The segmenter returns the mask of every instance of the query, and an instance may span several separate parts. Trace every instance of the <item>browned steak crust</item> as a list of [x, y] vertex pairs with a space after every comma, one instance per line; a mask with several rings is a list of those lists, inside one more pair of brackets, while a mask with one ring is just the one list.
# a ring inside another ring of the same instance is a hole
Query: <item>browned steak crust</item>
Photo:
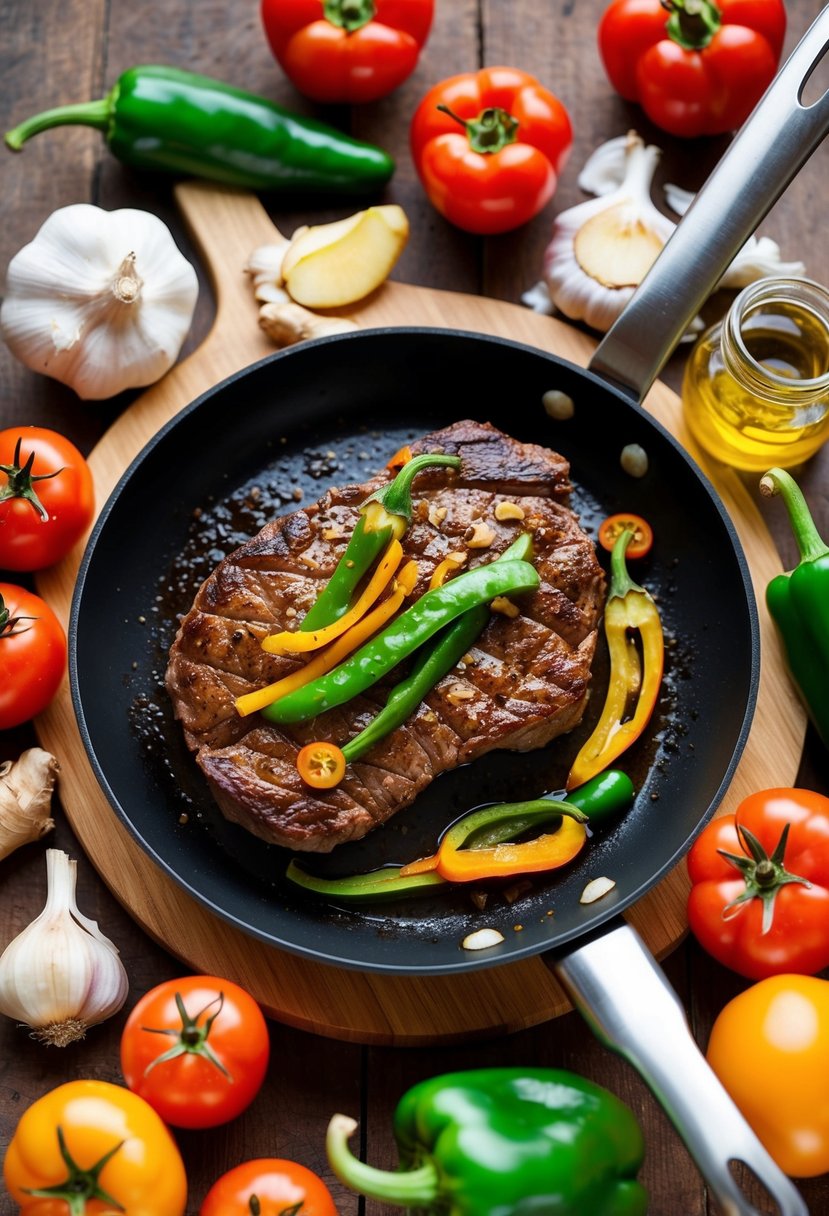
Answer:
[[[234, 709], [234, 697], [294, 671], [298, 658], [265, 654], [259, 643], [266, 634], [295, 626], [332, 573], [356, 521], [359, 504], [389, 476], [385, 473], [367, 484], [331, 489], [319, 502], [276, 520], [222, 561], [200, 589], [171, 647], [166, 684], [187, 739], [223, 813], [263, 839], [292, 849], [325, 852], [344, 841], [358, 839], [408, 803], [441, 772], [497, 748], [529, 750], [576, 726], [584, 712], [605, 578], [593, 546], [567, 505], [570, 493], [569, 466], [562, 457], [537, 445], [521, 444], [487, 424], [465, 421], [422, 438], [411, 450], [456, 453], [463, 459], [460, 473], [438, 468], [424, 471], [414, 484], [415, 518], [403, 544], [420, 569], [415, 598], [425, 590], [435, 566], [449, 553], [465, 549], [473, 525], [485, 523], [495, 536], [487, 548], [470, 548], [467, 569], [492, 560], [524, 530], [532, 530], [540, 589], [516, 600], [522, 612], [514, 619], [495, 612], [472, 652], [438, 684], [412, 717], [350, 768], [341, 784], [332, 791], [311, 791], [300, 779], [294, 764], [299, 747], [314, 738], [330, 739], [342, 745], [365, 726], [384, 701], [388, 683], [306, 724], [274, 727], [257, 714], [243, 720]], [[519, 504], [524, 518], [498, 521], [494, 510], [501, 501]]]

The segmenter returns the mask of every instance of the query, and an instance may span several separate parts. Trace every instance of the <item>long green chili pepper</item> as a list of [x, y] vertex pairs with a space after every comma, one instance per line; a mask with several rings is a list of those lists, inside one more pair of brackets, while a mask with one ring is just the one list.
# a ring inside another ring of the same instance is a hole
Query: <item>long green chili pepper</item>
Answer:
[[[538, 799], [523, 803], [501, 804], [467, 814], [449, 828], [456, 831], [458, 840], [470, 849], [488, 848], [516, 838], [534, 826], [539, 826], [562, 815], [561, 803], [566, 805], [567, 813], [577, 812], [587, 816], [592, 825], [625, 811], [634, 799], [634, 788], [627, 774], [619, 770], [608, 770], [558, 799]], [[387, 866], [362, 874], [329, 879], [310, 874], [295, 860], [291, 860], [285, 876], [296, 885], [334, 900], [344, 900], [350, 903], [368, 903], [382, 899], [428, 893], [447, 883], [435, 870], [409, 874], [400, 874], [407, 867]]]
[[[482, 604], [461, 616], [437, 636], [433, 645], [421, 655], [410, 673], [392, 689], [384, 707], [360, 733], [345, 744], [342, 750], [348, 764], [359, 758], [408, 719], [432, 688], [456, 665], [484, 629], [491, 615], [488, 605]], [[532, 535], [525, 532], [495, 560], [531, 560]]]
[[435, 466], [460, 467], [460, 458], [438, 453], [427, 453], [415, 457], [404, 465], [393, 481], [368, 497], [360, 508], [360, 516], [345, 551], [331, 577], [300, 624], [300, 631], [316, 630], [340, 618], [348, 609], [357, 585], [392, 538], [401, 539], [410, 525], [412, 516], [412, 484], [417, 474], [425, 468]]
[[254, 190], [359, 193], [378, 190], [392, 177], [395, 162], [381, 149], [353, 139], [323, 123], [288, 112], [272, 102], [213, 79], [168, 66], [135, 66], [122, 74], [109, 94], [102, 99], [55, 108], [31, 117], [6, 134], [6, 143], [15, 152], [33, 135], [58, 125], [87, 125], [101, 130], [112, 153], [123, 163], [141, 169], [192, 175]]
[[336, 668], [281, 698], [261, 711], [267, 720], [282, 724], [304, 721], [347, 702], [373, 685], [446, 625], [469, 610], [498, 596], [534, 590], [539, 586], [539, 575], [529, 563], [520, 561], [495, 561], [459, 575], [449, 582], [426, 593], [382, 631]]

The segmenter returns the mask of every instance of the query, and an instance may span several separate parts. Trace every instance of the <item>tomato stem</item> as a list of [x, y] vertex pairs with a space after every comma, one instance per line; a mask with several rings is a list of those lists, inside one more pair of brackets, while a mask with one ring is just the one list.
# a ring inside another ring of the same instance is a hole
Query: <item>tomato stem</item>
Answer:
[[501, 107], [490, 107], [482, 111], [473, 119], [464, 119], [457, 114], [447, 105], [439, 104], [437, 108], [465, 128], [471, 149], [482, 154], [495, 154], [510, 144], [516, 142], [519, 126], [519, 122]]
[[12, 617], [5, 603], [3, 598], [0, 594], [0, 639], [26, 632], [31, 627], [19, 628], [20, 622], [37, 620], [37, 618], [32, 616], [20, 616]]
[[785, 825], [775, 848], [770, 857], [756, 836], [738, 822], [735, 828], [745, 855], [736, 855], [720, 848], [717, 852], [741, 873], [745, 882], [745, 890], [723, 908], [723, 917], [728, 920], [728, 914], [735, 915], [743, 903], [759, 898], [763, 904], [761, 934], [767, 934], [773, 926], [774, 908], [777, 893], [782, 886], [793, 883], [811, 887], [811, 881], [786, 871], [784, 864], [784, 856], [790, 828], [790, 823]]
[[8, 465], [0, 464], [0, 471], [6, 474], [8, 480], [7, 485], [0, 489], [0, 502], [15, 498], [19, 498], [29, 502], [39, 516], [42, 522], [48, 522], [49, 515], [39, 498], [34, 487], [35, 482], [54, 478], [62, 472], [62, 467], [49, 474], [34, 475], [32, 471], [35, 455], [34, 451], [31, 452], [24, 466], [20, 466], [20, 456], [22, 437], [17, 438], [12, 463]]
[[[217, 1068], [230, 1081], [234, 1080], [231, 1074], [213, 1050], [207, 1040], [213, 1025], [223, 1006], [225, 993], [220, 992], [217, 997], [210, 1001], [193, 1018], [188, 1014], [180, 993], [175, 993], [175, 1001], [181, 1020], [181, 1028], [162, 1028], [142, 1026], [145, 1032], [171, 1036], [178, 1040], [174, 1046], [151, 1061], [144, 1072], [145, 1077], [156, 1066], [187, 1053], [202, 1056]], [[199, 1026], [199, 1020], [213, 1004], [218, 1004], [217, 1009]]]
[[376, 6], [372, 0], [324, 0], [323, 13], [326, 20], [349, 33], [355, 32], [370, 22], [376, 14]]
[[720, 10], [712, 0], [661, 0], [661, 4], [670, 14], [666, 24], [666, 31], [671, 39], [685, 50], [701, 50], [708, 46], [721, 27], [722, 23]]
[[86, 1169], [81, 1168], [73, 1159], [66, 1144], [62, 1128], [59, 1124], [56, 1129], [60, 1153], [69, 1173], [65, 1180], [53, 1186], [38, 1189], [21, 1188], [28, 1194], [35, 1198], [57, 1199], [66, 1203], [69, 1216], [85, 1216], [88, 1200], [98, 1200], [118, 1212], [125, 1212], [126, 1208], [100, 1186], [99, 1176], [106, 1165], [122, 1147], [125, 1141], [119, 1141], [95, 1163]]

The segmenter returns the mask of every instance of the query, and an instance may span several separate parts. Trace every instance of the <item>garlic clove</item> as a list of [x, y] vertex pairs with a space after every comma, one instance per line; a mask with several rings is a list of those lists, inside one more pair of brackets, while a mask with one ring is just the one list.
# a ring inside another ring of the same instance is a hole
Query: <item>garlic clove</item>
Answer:
[[0, 1012], [32, 1028], [33, 1036], [51, 1045], [64, 1046], [83, 1037], [88, 1028], [108, 1018], [122, 1007], [128, 992], [128, 978], [116, 947], [91, 920], [78, 911], [75, 896], [77, 863], [60, 850], [46, 850], [48, 891], [44, 910], [7, 946], [0, 959]]

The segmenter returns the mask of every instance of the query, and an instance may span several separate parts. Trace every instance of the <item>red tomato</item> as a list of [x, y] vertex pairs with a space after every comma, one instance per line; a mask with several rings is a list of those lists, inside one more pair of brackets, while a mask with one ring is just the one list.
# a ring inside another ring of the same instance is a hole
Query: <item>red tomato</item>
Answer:
[[269, 1060], [269, 1038], [266, 1022], [255, 1000], [241, 988], [227, 980], [209, 976], [193, 976], [167, 981], [146, 993], [135, 1006], [125, 1024], [121, 1042], [121, 1068], [127, 1086], [146, 1100], [169, 1125], [186, 1128], [212, 1127], [234, 1118], [250, 1104], [262, 1085]]
[[66, 665], [66, 640], [63, 628], [51, 608], [37, 595], [13, 584], [0, 583], [0, 730], [7, 730], [29, 720], [47, 707], [60, 685]]
[[427, 194], [438, 211], [459, 228], [478, 234], [500, 234], [526, 223], [542, 209], [553, 194], [572, 145], [572, 129], [569, 115], [560, 101], [529, 74], [509, 67], [495, 67], [450, 78], [433, 87], [421, 102], [413, 118], [410, 135], [413, 160]]
[[633, 536], [625, 552], [627, 558], [637, 558], [645, 556], [651, 550], [653, 542], [653, 530], [644, 518], [633, 513], [617, 513], [604, 520], [599, 529], [598, 538], [600, 543], [608, 552], [612, 552], [617, 539], [624, 530], [633, 531]]
[[[248, 1161], [227, 1172], [214, 1183], [201, 1205], [199, 1216], [250, 1216], [254, 1210], [265, 1216], [281, 1216], [285, 1213], [295, 1211], [301, 1216], [338, 1216], [332, 1196], [320, 1178], [305, 1167], [295, 1162], [276, 1158], [268, 1158]], [[258, 1202], [258, 1207], [250, 1201], [255, 1198]]]
[[392, 92], [413, 72], [430, 30], [435, 0], [261, 0], [261, 14], [266, 34], [274, 56], [297, 88], [305, 95], [319, 102], [352, 104], [374, 101]]
[[653, 123], [674, 135], [689, 137], [717, 134], [735, 130], [744, 122], [775, 74], [780, 59], [786, 27], [784, 0], [724, 0], [718, 5], [712, 0], [701, 0], [698, 12], [692, 13], [689, 0], [612, 0], [599, 23], [598, 36], [599, 48], [608, 77], [616, 91], [629, 101], [638, 102]]
[[86, 461], [74, 445], [54, 431], [32, 426], [19, 426], [0, 431], [0, 568], [17, 571], [40, 570], [60, 560], [83, 535], [91, 523], [94, 511], [94, 495], [92, 478]]
[[784, 973], [814, 974], [829, 965], [829, 798], [804, 789], [770, 789], [753, 794], [740, 804], [735, 815], [715, 819], [697, 839], [688, 856], [688, 868], [693, 886], [689, 896], [688, 915], [690, 927], [704, 949], [720, 962], [747, 978], [758, 979]]

